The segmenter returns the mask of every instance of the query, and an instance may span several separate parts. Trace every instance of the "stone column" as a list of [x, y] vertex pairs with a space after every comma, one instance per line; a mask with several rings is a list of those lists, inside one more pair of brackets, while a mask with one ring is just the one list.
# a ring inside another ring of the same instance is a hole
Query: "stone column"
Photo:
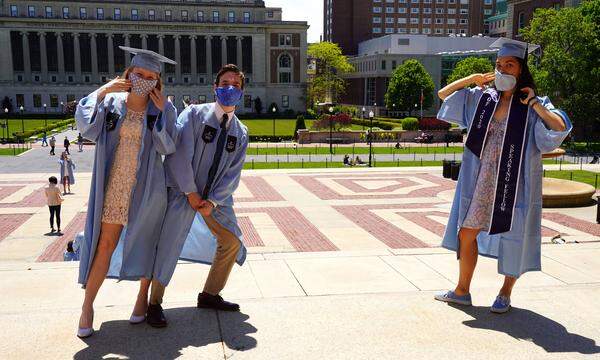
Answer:
[[49, 78], [48, 74], [47, 55], [46, 40], [45, 36], [46, 36], [45, 32], [40, 32], [38, 33], [39, 39], [40, 53], [41, 61], [41, 71], [42, 75], [41, 76], [42, 82], [47, 82]]
[[222, 35], [221, 38], [221, 43], [222, 41], [221, 48], [221, 65], [223, 65], [227, 64], [227, 37], [224, 35]]
[[76, 82], [81, 82], [81, 59], [80, 50], [79, 35], [81, 35], [77, 33], [73, 33], [74, 45], [74, 62], [76, 77]]
[[96, 82], [96, 83], [100, 82], [100, 78], [98, 68], [97, 41], [96, 43], [97, 34], [95, 33], [91, 33], [90, 36], [91, 57], [92, 77], [92, 82]]
[[23, 55], [24, 71], [24, 80], [27, 82], [31, 81], [31, 69], [30, 54], [28, 40], [28, 33], [26, 32], [21, 32], [22, 40]]
[[60, 81], [64, 82], [65, 80], [65, 65], [64, 60], [63, 37], [64, 33], [58, 33], [56, 34], [57, 38], [57, 45], [58, 69]]
[[[128, 68], [130, 65], [131, 57], [130, 53], [126, 52], [125, 53], [125, 68]], [[126, 47], [130, 47], [130, 35], [128, 34], [124, 34], [124, 46]]]
[[208, 35], [204, 38], [206, 38], [206, 66], [207, 82], [209, 85], [212, 81], [212, 36]]
[[192, 79], [194, 79], [192, 82], [194, 83], [197, 79], [197, 67], [196, 42], [197, 36], [193, 34], [190, 38], [191, 44], [190, 42], [191, 69]]
[[159, 41], [159, 53], [162, 55], [164, 55], [164, 34], [163, 36], [162, 34], [157, 36]]
[[237, 37], [236, 38], [237, 42], [236, 55], [237, 66], [241, 69], [242, 69], [242, 61], [243, 63], [242, 56], [242, 39], [244, 39], [240, 36], [239, 36]]
[[107, 34], [107, 44], [108, 62], [108, 66], [109, 78], [114, 78], [115, 74], [114, 52], [114, 46], [113, 42], [114, 34]]
[[178, 35], [174, 35], [175, 49], [175, 60], [177, 64], [175, 65], [176, 71], [176, 82], [178, 83], [182, 83], [181, 70], [181, 61], [180, 40], [180, 36]]
[[143, 34], [141, 35], [142, 43], [142, 49], [146, 49], [148, 48], [147, 43], [147, 36], [148, 38], [147, 34]]

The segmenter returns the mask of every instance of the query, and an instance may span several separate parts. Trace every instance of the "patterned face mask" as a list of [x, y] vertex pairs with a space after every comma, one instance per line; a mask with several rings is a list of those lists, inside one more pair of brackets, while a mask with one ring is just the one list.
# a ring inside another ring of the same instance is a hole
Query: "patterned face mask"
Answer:
[[151, 91], [157, 86], [158, 80], [147, 80], [142, 78], [134, 73], [132, 73], [128, 76], [132, 83], [132, 91], [136, 94], [144, 97], [148, 96]]

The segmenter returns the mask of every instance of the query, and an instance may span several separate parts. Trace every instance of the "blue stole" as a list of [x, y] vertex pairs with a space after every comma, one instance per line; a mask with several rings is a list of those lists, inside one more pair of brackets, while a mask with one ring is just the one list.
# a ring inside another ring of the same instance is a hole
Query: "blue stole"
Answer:
[[[498, 165], [495, 194], [492, 213], [491, 223], [489, 231], [490, 235], [511, 231], [513, 215], [518, 189], [518, 184], [526, 134], [528, 118], [528, 106], [521, 103], [518, 96], [512, 96], [510, 104], [503, 142], [501, 155]], [[498, 93], [493, 89], [487, 89], [480, 98], [469, 131], [465, 145], [480, 160], [487, 136], [489, 125], [499, 100]]]

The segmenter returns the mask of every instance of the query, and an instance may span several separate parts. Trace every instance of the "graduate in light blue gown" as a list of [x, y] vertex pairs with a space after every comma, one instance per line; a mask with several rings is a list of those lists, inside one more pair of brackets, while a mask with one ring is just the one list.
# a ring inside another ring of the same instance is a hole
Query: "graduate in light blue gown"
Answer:
[[444, 101], [438, 113], [438, 118], [458, 125], [469, 130], [466, 141], [458, 183], [442, 246], [458, 253], [460, 272], [459, 281], [456, 289], [434, 296], [437, 300], [471, 306], [470, 284], [476, 265], [478, 254], [497, 259], [499, 273], [505, 275], [504, 283], [491, 308], [492, 312], [503, 313], [510, 309], [510, 297], [517, 278], [527, 271], [541, 271], [542, 159], [542, 154], [551, 151], [559, 146], [572, 129], [571, 122], [565, 113], [554, 108], [548, 97], [538, 97], [535, 93], [535, 84], [527, 66], [527, 54], [535, 48], [519, 41], [501, 38], [491, 45], [499, 49], [494, 73], [476, 74], [454, 82], [441, 89], [437, 95]]
[[[96, 143], [94, 164], [83, 240], [80, 245], [80, 258], [79, 281], [85, 288], [85, 296], [77, 336], [87, 337], [93, 334], [93, 302], [105, 276], [126, 280], [151, 279], [156, 246], [162, 225], [167, 203], [166, 180], [162, 156], [175, 152], [176, 122], [177, 114], [176, 109], [161, 92], [160, 71], [162, 62], [175, 63], [153, 51], [120, 47], [124, 50], [135, 55], [122, 77], [116, 78], [84, 98], [79, 103], [75, 114], [77, 125], [83, 136]], [[147, 299], [139, 298], [133, 312], [143, 317], [147, 306]], [[140, 317], [131, 316], [134, 322]]]
[[176, 152], [165, 159], [168, 182], [168, 206], [157, 250], [151, 296], [147, 314], [147, 322], [153, 327], [164, 327], [167, 323], [161, 305], [164, 291], [172, 276], [179, 258], [212, 265], [203, 290], [198, 297], [198, 307], [210, 308], [227, 311], [238, 311], [239, 306], [222, 299], [219, 294], [224, 287], [235, 262], [241, 265], [246, 258], [246, 250], [241, 241], [241, 233], [233, 208], [233, 193], [238, 186], [245, 158], [248, 141], [248, 130], [235, 115], [235, 107], [243, 97], [244, 75], [235, 65], [226, 65], [217, 74], [214, 86], [217, 103], [188, 106], [180, 115], [177, 122], [178, 134]]

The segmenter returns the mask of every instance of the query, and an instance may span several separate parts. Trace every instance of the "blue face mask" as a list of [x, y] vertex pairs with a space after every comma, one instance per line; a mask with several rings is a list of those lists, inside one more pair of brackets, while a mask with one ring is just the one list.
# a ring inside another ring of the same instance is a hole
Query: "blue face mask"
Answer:
[[219, 103], [224, 106], [236, 106], [240, 101], [243, 95], [243, 90], [240, 89], [234, 86], [230, 85], [231, 86], [220, 87], [216, 88], [215, 92]]

